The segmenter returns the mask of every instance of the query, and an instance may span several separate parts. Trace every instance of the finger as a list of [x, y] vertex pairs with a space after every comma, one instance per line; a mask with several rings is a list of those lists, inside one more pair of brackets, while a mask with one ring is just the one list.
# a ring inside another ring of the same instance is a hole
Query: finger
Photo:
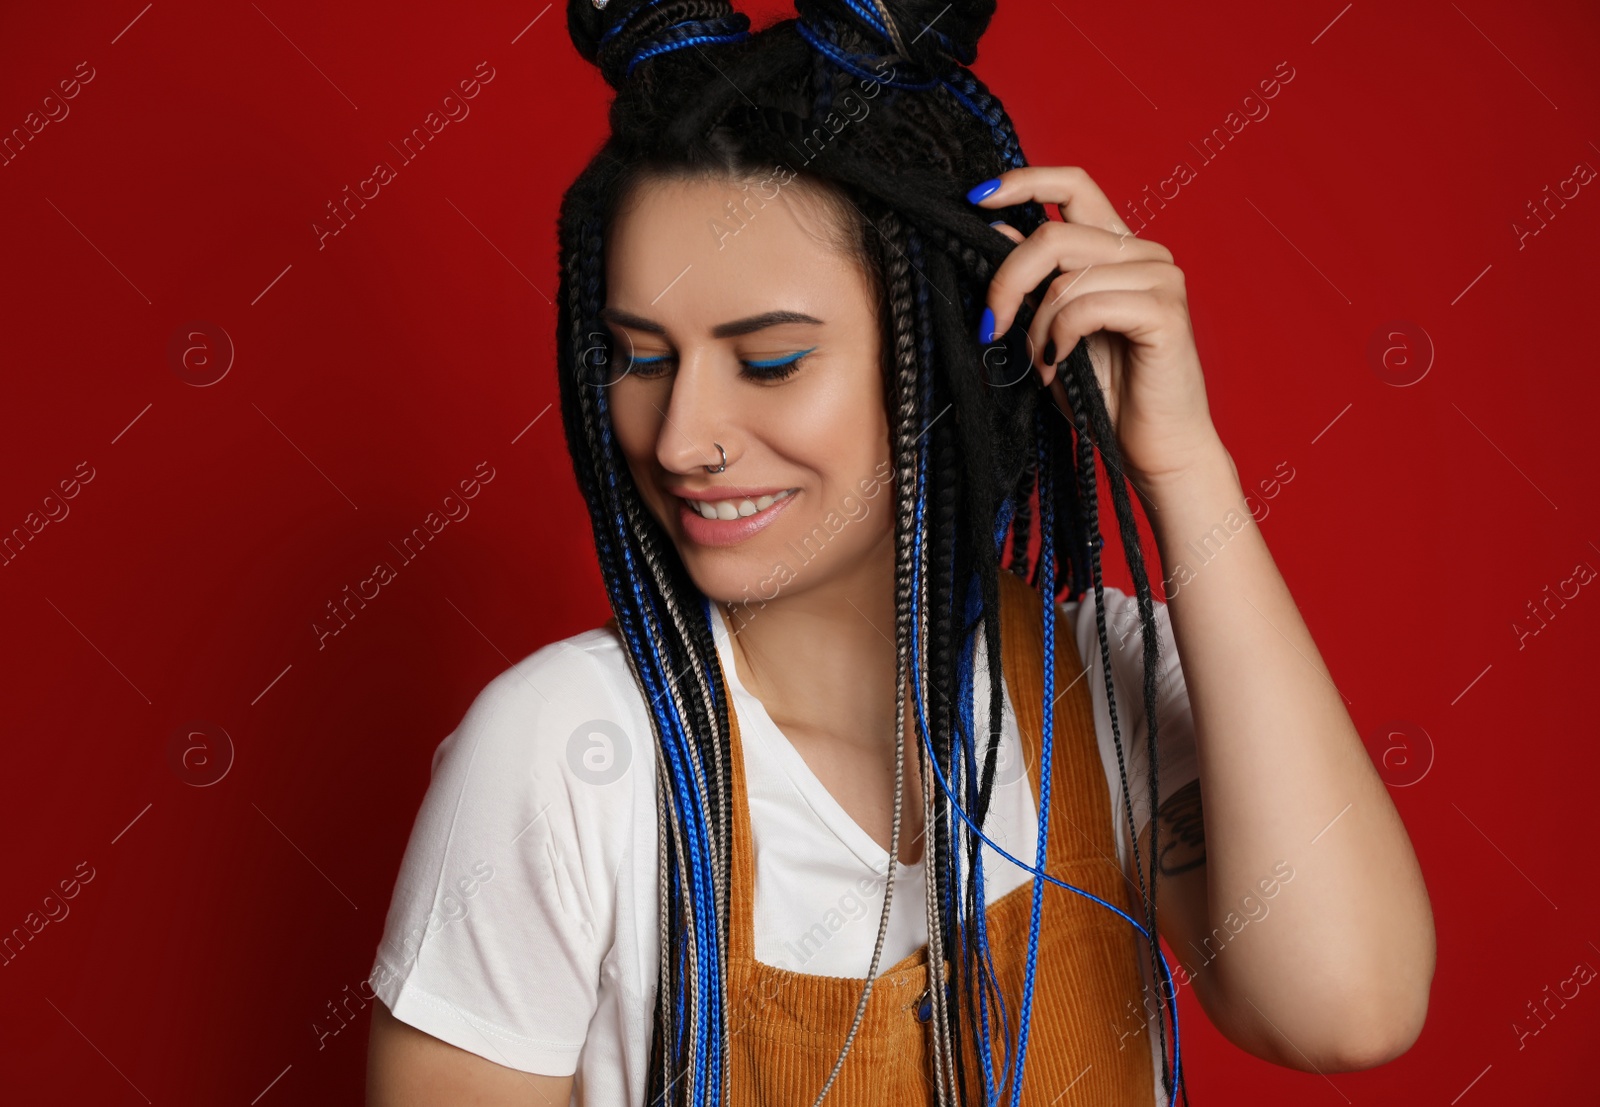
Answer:
[[[1118, 215], [1106, 195], [1080, 166], [1025, 166], [1007, 170], [994, 179], [1000, 182], [998, 189], [972, 202], [991, 208], [1010, 206], [1030, 200], [1057, 204], [1063, 221], [1090, 225], [1120, 236], [1132, 235], [1131, 231]], [[969, 199], [978, 192], [976, 188]]]
[[990, 224], [996, 230], [1010, 238], [1013, 242], [1020, 243], [1024, 241], [1025, 235], [1018, 229], [1002, 221], [996, 221]]
[[[1015, 243], [1020, 244], [1026, 240], [1026, 235], [1019, 229], [1001, 220], [996, 220], [989, 225], [1010, 239]], [[1037, 307], [1038, 297], [1034, 292], [1030, 291], [1023, 296], [1030, 306]]]
[[[1093, 292], [1072, 298], [1054, 317], [1048, 337], [1058, 352], [1058, 362], [1084, 337], [1100, 330], [1113, 331], [1124, 335], [1132, 342], [1151, 342], [1158, 333], [1163, 323], [1159, 301], [1149, 292], [1116, 289]], [[1051, 365], [1042, 371], [1043, 384], [1050, 385], [1056, 379], [1057, 366]]]
[[1035, 365], [1042, 370], [1063, 357], [1072, 348], [1056, 343], [1053, 350], [1048, 349], [1052, 323], [1072, 298], [1090, 293], [1111, 290], [1148, 291], [1168, 287], [1176, 270], [1160, 261], [1093, 266], [1064, 272], [1049, 285], [1029, 327], [1029, 349], [1033, 352]]
[[[1170, 261], [1170, 253], [1158, 244], [1130, 238], [1125, 246], [1119, 246], [1119, 239], [1109, 231], [1080, 224], [1050, 221], [1042, 225], [1013, 249], [997, 268], [991, 280], [986, 299], [997, 336], [1005, 333], [1015, 320], [1018, 307], [1026, 295], [1055, 273], [1087, 268], [1093, 265], [1148, 261]], [[980, 342], [991, 341], [980, 334]]]

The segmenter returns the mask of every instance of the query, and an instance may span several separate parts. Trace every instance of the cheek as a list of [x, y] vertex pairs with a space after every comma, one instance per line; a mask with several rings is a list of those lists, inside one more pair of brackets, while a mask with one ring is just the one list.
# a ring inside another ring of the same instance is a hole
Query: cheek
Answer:
[[862, 515], [862, 481], [871, 475], [876, 460], [864, 439], [866, 428], [848, 428], [856, 433], [839, 433], [847, 429], [834, 425], [827, 432], [792, 440], [784, 448], [788, 450], [788, 457], [809, 472], [814, 490], [808, 512], [813, 514]]
[[815, 470], [843, 489], [856, 483], [857, 478], [871, 472], [888, 450], [887, 419], [878, 387], [863, 367], [858, 379], [855, 373], [786, 406], [781, 431], [774, 430], [811, 462]]
[[873, 547], [892, 526], [893, 491], [881, 478], [891, 469], [887, 417], [880, 397], [854, 386], [849, 395], [814, 410], [815, 419], [801, 419], [785, 429], [808, 468], [818, 475], [821, 495], [812, 503], [812, 521], [832, 514], [850, 524], [837, 540], [858, 552]]
[[625, 381], [613, 386], [608, 404], [613, 438], [646, 510], [664, 526], [670, 526], [667, 513], [671, 509], [661, 501], [657, 479], [659, 464], [656, 453], [660, 437], [662, 418], [646, 389], [633, 386]]
[[644, 391], [624, 380], [612, 387], [609, 402], [612, 431], [618, 447], [631, 465], [638, 466], [653, 457], [659, 434], [660, 416]]

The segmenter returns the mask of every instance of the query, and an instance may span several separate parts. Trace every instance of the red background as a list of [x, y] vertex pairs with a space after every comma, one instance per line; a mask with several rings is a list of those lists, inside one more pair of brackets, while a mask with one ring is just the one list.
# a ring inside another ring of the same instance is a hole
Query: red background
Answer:
[[[135, 3], [7, 6], [0, 16], [0, 133], [10, 133], [86, 60], [94, 78], [0, 170], [5, 387], [0, 535], [68, 507], [0, 565], [6, 764], [0, 785], [0, 934], [22, 924], [81, 862], [95, 875], [0, 973], [0, 1100], [36, 1104], [359, 1103], [370, 1009], [335, 1035], [326, 1005], [367, 975], [432, 751], [488, 679], [545, 643], [597, 625], [608, 613], [561, 435], [553, 370], [554, 223], [559, 196], [602, 138], [608, 90], [570, 46], [561, 5]], [[1599, 156], [1596, 11], [1582, 3], [1225, 4], [1068, 5], [1004, 3], [974, 67], [1012, 111], [1031, 163], [1084, 165], [1120, 209], [1186, 160], [1198, 173], [1142, 232], [1172, 249], [1185, 273], [1214, 416], [1248, 489], [1288, 465], [1261, 525], [1359, 727], [1372, 738], [1429, 879], [1440, 941], [1430, 1020], [1417, 1046], [1389, 1067], [1323, 1078], [1258, 1062], [1220, 1037], [1185, 993], [1184, 1052], [1195, 1103], [1595, 1103], [1591, 1067], [1600, 1007], [1593, 983], [1519, 1049], [1513, 1020], [1583, 960], [1600, 969], [1593, 854], [1594, 680], [1600, 585], [1588, 585], [1520, 646], [1513, 623], [1582, 562], [1600, 568], [1592, 338], [1600, 182], [1589, 184], [1518, 245], [1527, 205]], [[484, 60], [494, 71], [469, 109], [320, 250], [313, 223]], [[319, 641], [313, 626], [483, 461], [495, 475], [452, 523], [338, 634]], [[233, 344], [230, 371], [204, 388], [179, 378], [168, 347], [197, 320]], [[1295, 76], [1208, 162], [1194, 148], [1283, 62]], [[1403, 387], [1382, 378], [1368, 346], [1401, 321], [1427, 375]], [[227, 732], [210, 787], [168, 747], [196, 722]], [[1401, 750], [1382, 737], [1393, 719], [1415, 726]], [[746, 7], [759, 27], [783, 8]], [[83, 462], [76, 496], [58, 494]]]

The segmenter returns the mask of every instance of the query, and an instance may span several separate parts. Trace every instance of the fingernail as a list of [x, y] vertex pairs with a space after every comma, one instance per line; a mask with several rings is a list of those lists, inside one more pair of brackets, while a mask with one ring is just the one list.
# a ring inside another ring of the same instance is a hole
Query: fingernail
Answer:
[[996, 220], [988, 224], [992, 227], [999, 227], [1005, 225], [1005, 220]]
[[990, 345], [994, 340], [995, 318], [992, 309], [986, 306], [980, 318], [979, 329], [979, 342], [983, 345]]
[[991, 195], [1000, 188], [1002, 182], [997, 177], [983, 182], [971, 190], [967, 195], [969, 202], [976, 203]]

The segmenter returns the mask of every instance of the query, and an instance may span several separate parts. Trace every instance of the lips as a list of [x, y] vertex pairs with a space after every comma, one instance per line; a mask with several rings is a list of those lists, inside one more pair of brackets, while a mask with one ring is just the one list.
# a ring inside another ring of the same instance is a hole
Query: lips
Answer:
[[772, 523], [798, 496], [798, 489], [783, 489], [753, 497], [749, 496], [717, 500], [678, 496], [680, 525], [689, 539], [697, 544], [716, 547], [730, 546], [746, 540]]

